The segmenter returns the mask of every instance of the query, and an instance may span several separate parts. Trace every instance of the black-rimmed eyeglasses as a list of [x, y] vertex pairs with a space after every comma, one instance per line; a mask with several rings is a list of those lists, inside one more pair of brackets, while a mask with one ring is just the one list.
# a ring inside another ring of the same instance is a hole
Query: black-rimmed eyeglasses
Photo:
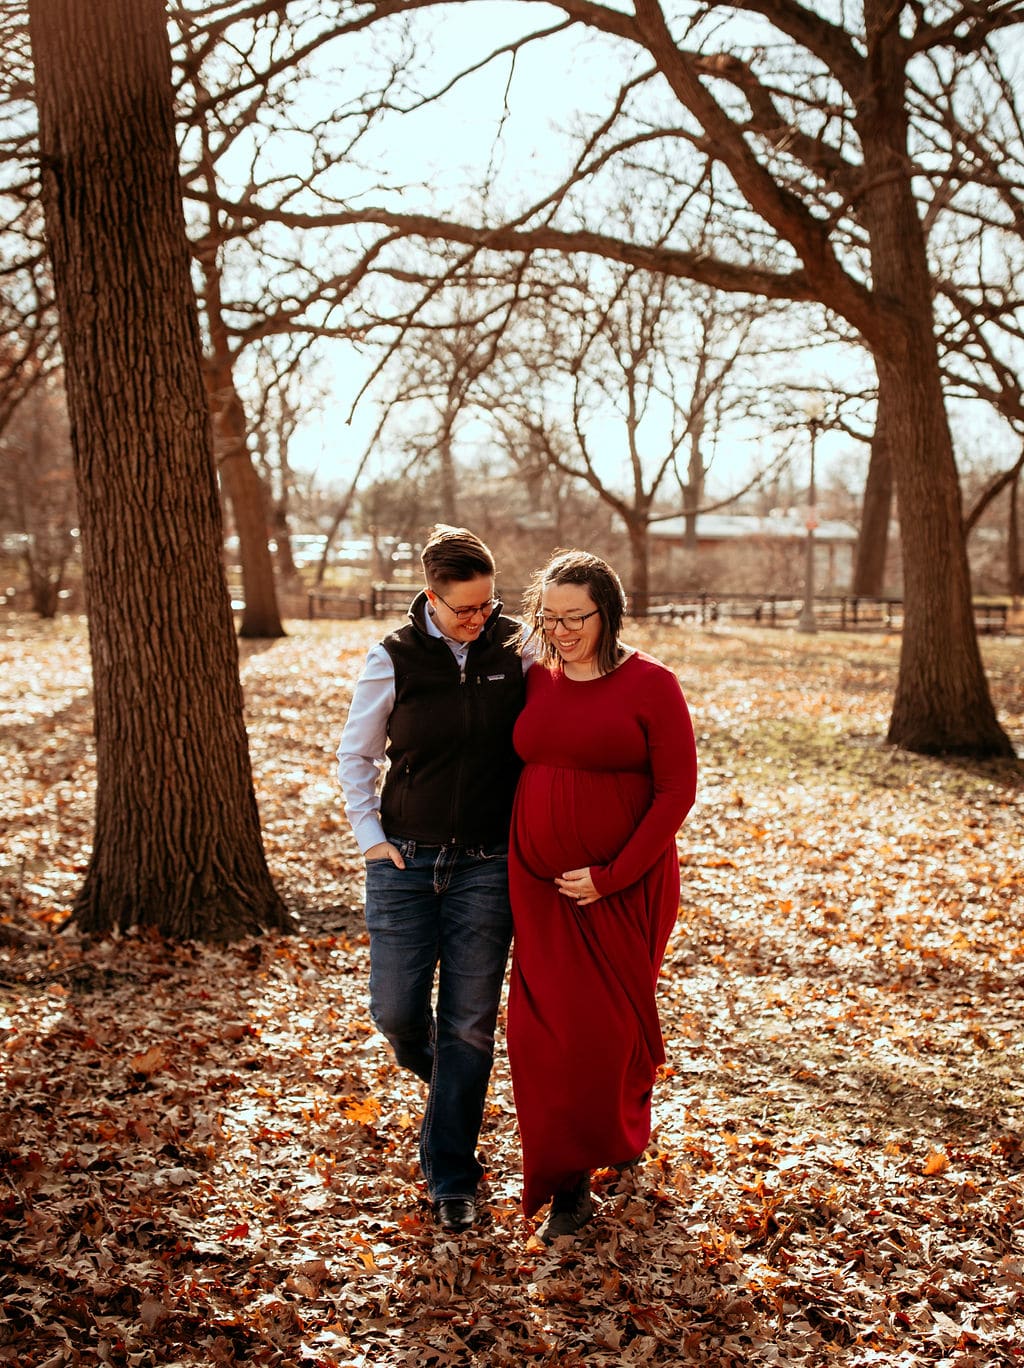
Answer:
[[600, 612], [599, 608], [583, 614], [568, 614], [560, 616], [542, 612], [536, 614], [535, 621], [538, 628], [547, 633], [553, 632], [559, 624], [568, 631], [573, 632], [581, 630], [585, 622], [591, 617]]
[[478, 605], [457, 608], [449, 604], [435, 589], [434, 594], [455, 617], [461, 622], [466, 622], [478, 613], [487, 617], [499, 601], [495, 596]]

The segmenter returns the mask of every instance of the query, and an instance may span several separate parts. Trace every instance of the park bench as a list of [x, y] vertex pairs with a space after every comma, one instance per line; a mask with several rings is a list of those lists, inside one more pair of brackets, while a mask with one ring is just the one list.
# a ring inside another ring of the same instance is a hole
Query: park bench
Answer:
[[358, 619], [372, 614], [373, 610], [365, 595], [344, 594], [336, 591], [318, 589], [307, 591], [308, 616], [310, 620], [321, 617], [348, 619]]
[[980, 633], [1005, 635], [1008, 629], [1009, 611], [1009, 606], [1006, 602], [977, 603], [973, 604], [976, 627]]

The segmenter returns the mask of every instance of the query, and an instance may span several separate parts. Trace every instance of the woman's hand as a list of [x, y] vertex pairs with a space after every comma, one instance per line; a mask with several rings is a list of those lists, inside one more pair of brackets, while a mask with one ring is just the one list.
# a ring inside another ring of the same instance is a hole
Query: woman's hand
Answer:
[[364, 853], [364, 858], [367, 862], [388, 859], [399, 869], [404, 870], [406, 866], [401, 852], [390, 842], [382, 842], [368, 848]]
[[600, 896], [593, 883], [589, 867], [566, 872], [555, 879], [556, 886], [561, 893], [576, 902], [578, 906], [585, 906], [598, 900]]

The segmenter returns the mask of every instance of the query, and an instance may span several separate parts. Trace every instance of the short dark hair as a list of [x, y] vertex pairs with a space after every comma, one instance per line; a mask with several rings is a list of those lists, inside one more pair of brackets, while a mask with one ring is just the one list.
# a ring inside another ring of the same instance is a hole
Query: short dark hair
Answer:
[[431, 589], [454, 582], [465, 582], [483, 575], [495, 576], [496, 570], [493, 554], [481, 539], [466, 529], [438, 523], [432, 530], [421, 554], [421, 561], [426, 582]]
[[[601, 615], [602, 633], [598, 643], [597, 660], [599, 671], [603, 674], [610, 672], [620, 662], [622, 650], [619, 638], [626, 606], [626, 596], [619, 577], [609, 564], [596, 555], [580, 550], [558, 550], [548, 562], [535, 573], [524, 595], [524, 611], [527, 621], [532, 627], [531, 636], [537, 633], [536, 616], [540, 610], [544, 588], [549, 585], [580, 585], [587, 589]], [[538, 657], [541, 663], [551, 668], [560, 658], [552, 640], [541, 633]]]

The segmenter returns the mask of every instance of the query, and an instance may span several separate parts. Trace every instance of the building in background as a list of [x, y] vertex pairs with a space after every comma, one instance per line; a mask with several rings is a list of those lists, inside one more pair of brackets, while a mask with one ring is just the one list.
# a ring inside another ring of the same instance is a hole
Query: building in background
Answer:
[[[807, 518], [805, 510], [788, 509], [764, 515], [717, 513], [699, 514], [696, 519], [696, 548], [686, 544], [686, 520], [680, 516], [652, 522], [649, 529], [652, 571], [656, 569], [658, 580], [670, 585], [749, 592], [770, 591], [784, 593], [799, 586], [803, 554], [807, 538]], [[814, 592], [833, 595], [850, 591], [858, 531], [853, 524], [842, 520], [823, 518], [815, 524], [814, 559]]]

